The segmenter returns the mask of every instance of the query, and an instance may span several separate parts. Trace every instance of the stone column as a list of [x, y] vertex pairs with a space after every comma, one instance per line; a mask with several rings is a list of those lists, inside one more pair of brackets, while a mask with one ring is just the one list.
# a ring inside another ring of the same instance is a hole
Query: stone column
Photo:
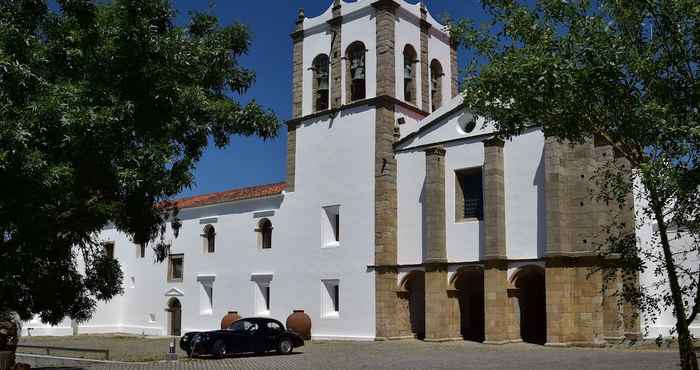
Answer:
[[331, 108], [335, 109], [340, 107], [342, 104], [342, 63], [343, 51], [341, 50], [342, 40], [342, 27], [341, 4], [340, 0], [334, 0], [332, 11], [333, 18], [327, 22], [331, 26], [332, 38], [330, 61], [331, 76], [330, 81]]
[[428, 45], [429, 33], [432, 26], [427, 20], [427, 10], [422, 2], [420, 7], [421, 15], [420, 28], [421, 26], [420, 45], [420, 59], [421, 81], [421, 107], [423, 111], [430, 112], [430, 72], [429, 47]]
[[397, 208], [396, 161], [393, 150], [395, 113], [393, 103], [381, 99], [376, 106], [375, 154], [375, 265], [379, 266], [376, 270], [375, 290], [376, 301], [376, 338], [395, 338], [400, 336], [401, 328], [396, 316], [396, 311], [400, 304], [397, 292]]
[[[293, 42], [293, 90], [292, 95], [293, 103], [292, 118], [300, 118], [303, 114], [303, 45], [304, 35], [303, 24], [305, 17], [303, 9], [300, 9], [296, 23], [295, 30], [291, 35]], [[296, 123], [292, 122], [287, 125], [288, 132], [287, 139], [287, 155], [286, 172], [287, 192], [295, 192], [296, 136]]]
[[493, 260], [484, 262], [484, 301], [485, 323], [485, 344], [504, 344], [520, 338], [511, 338], [511, 333], [519, 332], [519, 328], [513, 328], [516, 323], [513, 318], [514, 310], [512, 299], [508, 295], [507, 263], [502, 260]]
[[[451, 82], [451, 97], [453, 98], [459, 94], [459, 76], [458, 57], [457, 52], [458, 46], [450, 32], [450, 60]], [[445, 24], [448, 28], [451, 28], [451, 20], [448, 16], [445, 20]]]
[[440, 147], [431, 147], [425, 151], [426, 165], [424, 216], [426, 225], [425, 236], [425, 240], [427, 244], [426, 253], [423, 257], [423, 263], [443, 263], [447, 262], [446, 249], [446, 230], [445, 207], [445, 167], [444, 162], [446, 151]]
[[423, 260], [425, 268], [425, 311], [426, 341], [440, 341], [454, 338], [458, 335], [452, 332], [450, 323], [451, 313], [451, 305], [454, 300], [448, 296], [447, 268], [446, 239], [445, 192], [445, 166], [444, 162], [446, 151], [441, 147], [431, 147], [425, 151], [426, 161], [425, 200], [424, 206], [426, 251]]
[[305, 17], [303, 9], [300, 9], [296, 23], [295, 30], [291, 35], [293, 42], [293, 90], [292, 94], [293, 102], [293, 110], [292, 114], [293, 118], [301, 117], [302, 113], [303, 87], [303, 43], [304, 37], [303, 24]]
[[377, 66], [376, 72], [377, 80], [377, 96], [387, 95], [392, 97], [396, 97], [396, 92], [395, 81], [396, 77], [395, 60], [395, 36], [396, 10], [400, 5], [392, 0], [380, 0], [371, 4], [375, 7], [376, 15], [376, 32]]
[[286, 175], [286, 185], [287, 183], [286, 192], [295, 192], [295, 175], [296, 153], [296, 132], [297, 124], [293, 122], [287, 125], [287, 152]]
[[505, 204], [504, 173], [504, 160], [503, 155], [504, 145], [504, 141], [496, 138], [484, 142], [485, 155], [483, 176], [484, 188], [484, 213], [485, 233], [485, 252], [484, 259], [488, 260], [497, 259], [506, 259], [506, 227]]

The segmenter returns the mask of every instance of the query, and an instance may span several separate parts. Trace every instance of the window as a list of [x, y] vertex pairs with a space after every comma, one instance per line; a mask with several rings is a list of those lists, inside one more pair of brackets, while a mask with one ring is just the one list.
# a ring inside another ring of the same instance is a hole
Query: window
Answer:
[[272, 232], [273, 228], [270, 219], [264, 218], [259, 221], [258, 225], [258, 229], [255, 230], [258, 232], [258, 244], [259, 248], [264, 249], [270, 249], [272, 245]]
[[141, 243], [143, 244], [139, 244], [137, 247], [138, 258], [145, 258], [145, 255], [146, 247], [145, 243]]
[[177, 254], [175, 255], [169, 255], [168, 281], [175, 282], [183, 280], [184, 272], [184, 254]]
[[252, 333], [257, 331], [259, 327], [258, 328], [258, 324], [247, 320], [238, 320], [231, 325], [230, 330], [240, 332], [250, 332]]
[[346, 53], [346, 61], [348, 66], [348, 70], [346, 82], [349, 86], [349, 90], [348, 94], [350, 102], [365, 99], [366, 95], [366, 85], [365, 81], [366, 77], [366, 61], [365, 57], [366, 49], [364, 44], [358, 41], [356, 41], [349, 46]]
[[260, 315], [269, 315], [271, 310], [271, 281], [273, 276], [270, 274], [256, 274], [251, 277], [251, 279], [254, 283], [254, 302], [255, 314]]
[[213, 286], [215, 278], [215, 275], [198, 275], [196, 280], [200, 282], [200, 315], [209, 315], [213, 314]]
[[211, 225], [206, 225], [204, 228], [202, 236], [204, 241], [206, 253], [215, 253], [215, 236], [216, 238], [215, 228]]
[[455, 171], [456, 184], [455, 185], [456, 192], [455, 197], [455, 217], [456, 221], [461, 221], [473, 219], [483, 220], [483, 196], [482, 169], [480, 168], [474, 168]]
[[340, 287], [339, 280], [335, 279], [328, 280], [322, 280], [322, 313], [322, 317], [329, 318], [338, 317], [340, 313]]
[[312, 68], [313, 74], [314, 107], [316, 112], [328, 109], [329, 105], [329, 58], [326, 54], [321, 54], [314, 59]]
[[272, 321], [268, 321], [266, 325], [269, 330], [274, 332], [281, 331], [283, 330], [280, 324], [276, 322]]
[[431, 91], [432, 111], [439, 109], [442, 105], [442, 82], [444, 74], [443, 69], [441, 65], [438, 60], [433, 60], [430, 65], [431, 87]]
[[416, 103], [416, 75], [417, 55], [415, 49], [410, 45], [406, 45], [403, 52], [404, 63], [404, 100], [415, 105]]
[[115, 243], [113, 242], [105, 242], [107, 243], [103, 243], [103, 251], [106, 257], [110, 259], [114, 259], [114, 249]]
[[339, 204], [334, 206], [328, 206], [323, 208], [322, 215], [322, 247], [330, 247], [339, 246], [340, 242], [340, 208]]

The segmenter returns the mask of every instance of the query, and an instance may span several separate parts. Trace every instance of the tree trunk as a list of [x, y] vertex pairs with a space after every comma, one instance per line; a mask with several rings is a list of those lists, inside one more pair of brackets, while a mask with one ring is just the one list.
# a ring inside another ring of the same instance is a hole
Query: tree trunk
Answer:
[[653, 212], [657, 223], [664, 256], [665, 264], [671, 290], [672, 298], [676, 319], [676, 329], [678, 333], [681, 368], [684, 370], [698, 370], [697, 358], [693, 346], [693, 342], [689, 331], [685, 307], [671, 248], [667, 233], [668, 228], [664, 218], [663, 206], [655, 189], [648, 188]]

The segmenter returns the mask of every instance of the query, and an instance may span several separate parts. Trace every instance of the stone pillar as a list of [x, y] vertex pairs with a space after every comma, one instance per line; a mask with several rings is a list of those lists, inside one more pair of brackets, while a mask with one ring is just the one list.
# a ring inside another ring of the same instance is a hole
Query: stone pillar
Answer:
[[428, 43], [430, 30], [432, 26], [427, 20], [427, 10], [423, 2], [421, 2], [420, 10], [421, 12], [421, 18], [420, 25], [421, 29], [420, 42], [420, 59], [421, 81], [421, 107], [423, 111], [430, 112], [430, 71], [429, 48]]
[[506, 259], [506, 227], [505, 204], [504, 173], [504, 160], [503, 155], [504, 145], [504, 141], [496, 138], [484, 142], [485, 157], [484, 164], [483, 180], [484, 184], [484, 213], [485, 233], [485, 252], [484, 259], [488, 260], [495, 259]]
[[332, 11], [333, 18], [327, 22], [331, 28], [332, 38], [331, 53], [329, 57], [330, 61], [331, 76], [330, 81], [331, 108], [334, 109], [339, 108], [342, 104], [342, 63], [343, 51], [341, 50], [342, 40], [342, 27], [341, 4], [340, 0], [334, 0]]
[[425, 192], [424, 214], [426, 226], [425, 234], [426, 248], [426, 253], [423, 257], [423, 263], [443, 263], [447, 262], [446, 249], [446, 230], [445, 207], [445, 168], [444, 161], [446, 150], [440, 147], [431, 147], [425, 151], [426, 165]]
[[303, 24], [305, 17], [303, 9], [300, 9], [296, 23], [295, 30], [291, 35], [293, 42], [293, 90], [292, 94], [293, 102], [293, 106], [292, 117], [295, 118], [301, 117], [302, 113], [303, 89], [303, 43], [304, 37]]
[[425, 341], [442, 341], [456, 339], [457, 335], [451, 333], [450, 320], [451, 315], [450, 310], [450, 305], [452, 301], [448, 296], [447, 267], [447, 263], [427, 263], [425, 267], [425, 327], [426, 331], [425, 336]]
[[567, 240], [564, 236], [568, 225], [566, 216], [563, 205], [565, 200], [566, 184], [566, 172], [563, 165], [564, 155], [562, 148], [563, 144], [553, 137], [546, 137], [544, 147], [544, 157], [545, 177], [544, 181], [545, 197], [545, 227], [546, 231], [545, 256], [557, 256], [568, 250], [568, 245]]
[[[485, 344], [503, 344], [519, 339], [519, 327], [514, 328], [515, 322], [513, 316], [515, 311], [513, 305], [512, 298], [508, 295], [507, 263], [502, 260], [485, 261], [484, 270], [484, 291], [485, 331]], [[511, 338], [511, 334], [517, 332], [518, 334], [517, 338]]]
[[[304, 35], [303, 24], [305, 17], [303, 9], [300, 9], [296, 23], [295, 30], [291, 35], [293, 42], [293, 88], [292, 97], [293, 101], [292, 118], [300, 118], [303, 114], [303, 45]], [[294, 192], [295, 188], [296, 136], [296, 123], [288, 123], [287, 127], [288, 131], [287, 140], [287, 155], [286, 172], [287, 192]]]
[[[452, 36], [450, 31], [450, 60], [451, 82], [451, 97], [453, 98], [459, 94], [459, 76], [458, 57], [457, 52], [458, 46], [456, 42]], [[451, 20], [448, 16], [444, 22], [446, 27], [451, 28]]]
[[286, 175], [286, 192], [295, 192], [295, 175], [296, 153], [296, 132], [297, 124], [292, 122], [287, 125], [287, 152]]
[[389, 101], [381, 100], [376, 106], [375, 149], [375, 251], [376, 278], [375, 282], [376, 310], [376, 337], [388, 339], [400, 336], [401, 330], [396, 311], [400, 303], [397, 293], [397, 211], [396, 160], [393, 153], [395, 115], [394, 106]]
[[376, 32], [377, 66], [376, 72], [377, 80], [377, 96], [387, 95], [392, 97], [396, 97], [396, 90], [395, 81], [396, 77], [395, 60], [395, 36], [396, 10], [400, 5], [392, 0], [380, 0], [373, 3], [376, 13]]

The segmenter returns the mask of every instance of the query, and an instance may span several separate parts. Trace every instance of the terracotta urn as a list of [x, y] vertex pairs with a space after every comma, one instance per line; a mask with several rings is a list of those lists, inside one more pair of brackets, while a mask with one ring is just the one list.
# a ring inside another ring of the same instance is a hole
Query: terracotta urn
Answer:
[[304, 310], [294, 310], [292, 314], [287, 318], [286, 323], [287, 329], [295, 332], [300, 335], [303, 339], [307, 340], [311, 340], [311, 327], [312, 325], [310, 317], [304, 313]]
[[238, 311], [229, 311], [227, 315], [224, 316], [221, 322], [221, 329], [226, 329], [230, 327], [233, 323], [241, 319], [242, 318], [238, 313]]

